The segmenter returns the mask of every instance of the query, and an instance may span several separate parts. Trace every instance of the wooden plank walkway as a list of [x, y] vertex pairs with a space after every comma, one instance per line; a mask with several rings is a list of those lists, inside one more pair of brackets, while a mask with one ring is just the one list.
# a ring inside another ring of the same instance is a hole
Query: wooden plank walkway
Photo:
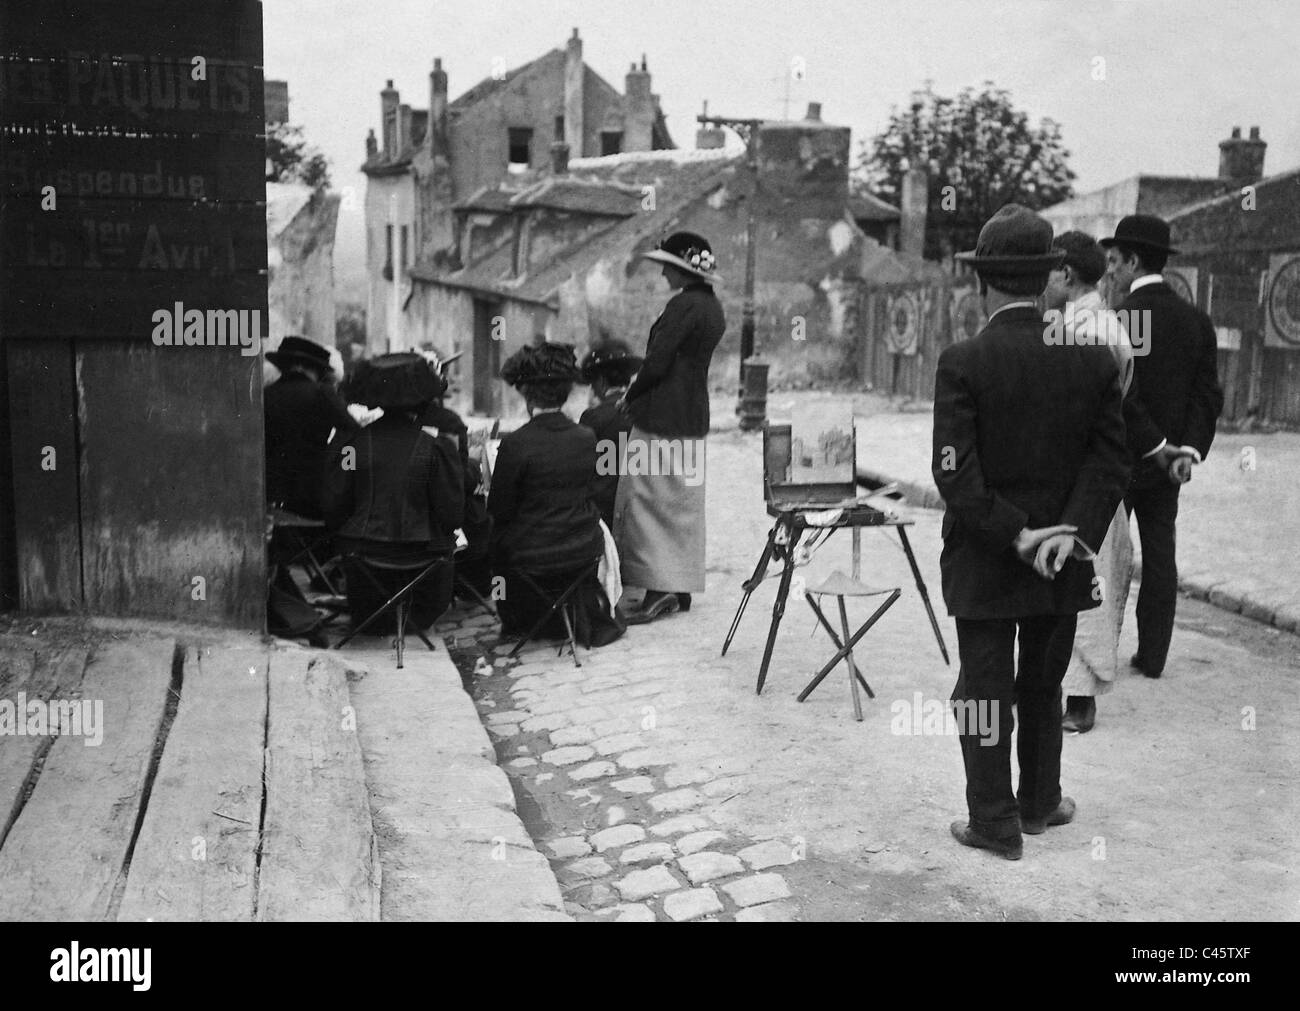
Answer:
[[[80, 686], [87, 658], [87, 649], [74, 647], [65, 651], [37, 653], [29, 650], [25, 659], [20, 654], [7, 657], [15, 678], [0, 696], [14, 704], [16, 720], [26, 721], [25, 703], [33, 699], [44, 702], [71, 698], [80, 694]], [[0, 845], [5, 840], [22, 806], [28, 787], [54, 742], [54, 736], [15, 735], [3, 737], [3, 745], [0, 749]]]
[[251, 921], [257, 906], [257, 872], [267, 700], [267, 649], [217, 650], [209, 647], [186, 652], [180, 705], [167, 740], [132, 859], [118, 919], [166, 921]]
[[143, 638], [109, 643], [96, 652], [85, 670], [81, 698], [102, 703], [103, 739], [99, 746], [88, 746], [88, 737], [60, 736], [53, 742], [32, 796], [19, 814], [0, 852], [0, 920], [102, 920], [108, 917], [114, 889], [131, 844], [153, 752], [164, 715], [175, 647], [174, 640]]
[[[389, 649], [340, 656], [206, 632], [181, 647], [180, 680], [172, 677], [183, 627], [158, 634], [143, 630], [103, 630], [101, 638], [45, 648], [0, 635], [0, 702], [84, 700], [102, 703], [102, 741], [95, 747], [71, 735], [0, 735], [0, 920], [174, 921], [375, 921], [381, 919], [502, 919], [567, 920], [553, 875], [516, 815], [512, 791], [447, 654], [408, 653], [408, 670], [393, 672]], [[348, 669], [358, 669], [358, 684], [349, 685]]]
[[379, 920], [380, 868], [354, 714], [343, 667], [313, 651], [285, 649], [271, 655], [266, 798], [257, 918], [264, 921], [307, 920]]

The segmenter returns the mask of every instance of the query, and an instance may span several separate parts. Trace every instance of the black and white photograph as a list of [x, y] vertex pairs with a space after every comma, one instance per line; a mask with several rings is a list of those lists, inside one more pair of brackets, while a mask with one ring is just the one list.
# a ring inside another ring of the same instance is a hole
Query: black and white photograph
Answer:
[[388, 944], [355, 923], [871, 923], [863, 949], [923, 972], [915, 945], [884, 925], [943, 924], [996, 958], [990, 923], [1054, 925], [1016, 935], [1053, 953], [1021, 981], [1086, 992], [1145, 982], [1218, 989], [1263, 981], [1256, 930], [1300, 919], [1300, 7], [1294, 0], [792, 0], [501, 0], [0, 0], [0, 916], [35, 952], [24, 977], [164, 993], [165, 943], [194, 934], [260, 951], [261, 923], [328, 924], [340, 947]]

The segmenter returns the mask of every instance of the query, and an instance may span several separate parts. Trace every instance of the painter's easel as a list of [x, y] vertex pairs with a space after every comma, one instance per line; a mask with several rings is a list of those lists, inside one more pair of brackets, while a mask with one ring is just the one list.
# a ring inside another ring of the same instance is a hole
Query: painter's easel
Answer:
[[[721, 650], [725, 657], [753, 591], [766, 579], [768, 567], [774, 557], [783, 563], [756, 689], [761, 695], [768, 672], [777, 634], [785, 610], [796, 561], [798, 542], [810, 531], [826, 530], [828, 537], [841, 528], [852, 531], [852, 579], [860, 579], [861, 559], [861, 530], [865, 527], [896, 527], [945, 665], [951, 661], [905, 529], [914, 524], [875, 507], [858, 497], [856, 481], [797, 484], [789, 483], [791, 446], [789, 426], [766, 425], [764, 429], [764, 485], [767, 513], [775, 519], [752, 576], [742, 584], [743, 594]], [[830, 523], [809, 522], [810, 515], [837, 509], [841, 514]]]

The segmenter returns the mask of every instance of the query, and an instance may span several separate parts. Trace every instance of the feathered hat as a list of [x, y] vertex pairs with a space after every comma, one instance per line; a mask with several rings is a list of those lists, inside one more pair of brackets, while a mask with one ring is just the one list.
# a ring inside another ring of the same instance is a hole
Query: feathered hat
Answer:
[[415, 410], [421, 408], [446, 392], [447, 382], [418, 352], [396, 352], [365, 360], [358, 364], [348, 389], [351, 400], [369, 407], [390, 410]]
[[581, 375], [582, 381], [589, 384], [598, 376], [605, 375], [625, 376], [629, 378], [640, 369], [644, 362], [643, 357], [633, 354], [626, 342], [615, 339], [606, 339], [593, 346], [582, 360]]
[[501, 368], [501, 378], [510, 385], [518, 388], [531, 384], [549, 382], [573, 382], [581, 378], [573, 345], [547, 342], [541, 345], [523, 347], [510, 356]]

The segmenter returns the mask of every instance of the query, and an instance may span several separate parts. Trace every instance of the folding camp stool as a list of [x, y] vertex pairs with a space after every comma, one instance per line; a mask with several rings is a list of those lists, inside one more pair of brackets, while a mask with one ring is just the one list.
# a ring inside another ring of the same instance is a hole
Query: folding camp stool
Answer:
[[[553, 601], [548, 610], [515, 645], [507, 657], [514, 658], [541, 630], [554, 613], [559, 610], [565, 624], [567, 639], [575, 667], [581, 667], [576, 650], [577, 645], [574, 627], [574, 609], [570, 599], [584, 580], [597, 573], [602, 557], [597, 557], [581, 569], [576, 578], [569, 582], [557, 596], [554, 588], [542, 585], [539, 580], [545, 581], [545, 574], [515, 570], [515, 574], [525, 582], [541, 598]], [[565, 648], [561, 644], [560, 653]]]
[[[345, 560], [353, 561], [380, 594], [388, 592], [375, 576], [373, 571], [386, 571], [414, 575], [409, 581], [363, 621], [348, 632], [333, 648], [340, 649], [387, 611], [394, 608], [397, 626], [395, 643], [397, 668], [403, 669], [404, 643], [411, 598], [416, 587], [441, 567], [452, 564], [452, 556], [441, 556], [417, 562], [399, 562], [376, 559], [357, 553], [343, 555]], [[422, 630], [417, 627], [416, 633], [431, 652], [436, 648]]]
[[[852, 651], [854, 647], [901, 594], [901, 588], [873, 589], [835, 569], [819, 586], [806, 588], [805, 597], [820, 623], [824, 627], [837, 648], [837, 652], [800, 694], [797, 700], [802, 703], [840, 661], [846, 661], [849, 672], [849, 678], [856, 719], [860, 722], [864, 720], [858, 687], [865, 689], [869, 697], [874, 698], [874, 693], [859, 670]], [[856, 632], [850, 634], [845, 601], [845, 597], [871, 597], [888, 595], [885, 600]], [[842, 642], [815, 599], [831, 595], [837, 599], [843, 638]]]

